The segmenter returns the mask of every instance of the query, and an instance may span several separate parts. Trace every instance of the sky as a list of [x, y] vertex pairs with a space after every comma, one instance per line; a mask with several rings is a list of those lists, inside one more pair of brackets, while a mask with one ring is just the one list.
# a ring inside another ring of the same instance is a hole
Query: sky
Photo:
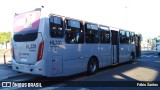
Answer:
[[50, 13], [52, 13], [60, 15], [74, 18], [78, 19], [92, 22], [110, 26], [124, 29], [132, 31], [139, 33], [141, 33], [144, 38], [152, 38], [157, 37], [160, 33], [160, 11], [159, 13], [160, 5], [159, 6], [160, 1], [158, 0], [1, 0], [0, 3], [0, 32], [12, 31], [13, 29], [13, 25], [14, 15], [15, 13], [19, 13], [29, 11], [39, 7], [44, 6], [44, 8], [52, 9], [53, 12]]

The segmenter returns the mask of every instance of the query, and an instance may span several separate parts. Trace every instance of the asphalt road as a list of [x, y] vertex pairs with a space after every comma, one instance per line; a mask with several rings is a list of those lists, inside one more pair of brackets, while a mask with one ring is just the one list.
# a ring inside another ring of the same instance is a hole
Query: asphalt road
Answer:
[[[107, 90], [105, 89], [112, 90], [156, 90], [160, 90], [160, 57], [155, 53], [151, 53], [147, 54], [141, 55], [143, 56], [135, 61], [136, 62], [130, 63], [125, 63], [118, 65], [100, 69], [99, 72], [98, 72], [94, 75], [89, 76], [84, 73], [79, 74], [70, 76], [68, 77], [48, 78], [38, 76], [30, 75], [26, 75], [18, 77], [15, 78], [15, 77], [7, 79], [5, 80], [12, 81], [30, 81], [37, 82], [41, 81], [42, 86], [46, 86], [47, 87], [38, 88], [34, 88], [31, 89], [49, 90]], [[12, 89], [17, 90], [26, 89], [30, 89], [32, 88], [5, 88], [6, 89]], [[149, 83], [150, 85], [152, 84], [153, 86], [153, 82], [155, 86], [150, 87], [149, 88]], [[159, 87], [156, 86], [157, 84]], [[3, 88], [1, 88], [1, 89], [5, 89]], [[144, 85], [146, 84], [147, 86]]]

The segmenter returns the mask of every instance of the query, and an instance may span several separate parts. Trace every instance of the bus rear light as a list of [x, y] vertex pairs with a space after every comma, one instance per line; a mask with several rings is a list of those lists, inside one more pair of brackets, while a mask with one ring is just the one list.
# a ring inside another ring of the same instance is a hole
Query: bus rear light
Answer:
[[12, 58], [15, 59], [14, 48], [12, 44], [11, 46]]
[[40, 61], [42, 59], [44, 46], [44, 41], [42, 40], [39, 45], [38, 50], [37, 61]]

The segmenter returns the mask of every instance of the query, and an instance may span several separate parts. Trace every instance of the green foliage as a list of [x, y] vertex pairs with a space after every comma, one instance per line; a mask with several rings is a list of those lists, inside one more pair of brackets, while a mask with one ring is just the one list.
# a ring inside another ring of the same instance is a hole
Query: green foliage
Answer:
[[11, 32], [0, 32], [0, 44], [2, 44], [10, 42]]

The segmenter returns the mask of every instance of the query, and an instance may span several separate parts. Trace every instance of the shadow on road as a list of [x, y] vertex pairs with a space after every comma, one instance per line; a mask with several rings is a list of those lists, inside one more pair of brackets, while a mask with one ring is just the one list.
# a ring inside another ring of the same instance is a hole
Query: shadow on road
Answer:
[[[160, 57], [155, 58], [151, 57], [143, 57], [141, 58], [140, 58], [134, 62], [129, 62], [123, 63], [118, 65], [110, 66], [103, 68], [99, 69], [99, 73], [98, 71], [95, 75], [92, 75], [90, 76], [85, 73], [86, 72], [78, 74], [64, 77], [45, 77], [33, 75], [31, 76], [36, 78], [27, 79], [29, 80], [25, 81], [26, 82], [38, 82], [42, 83], [42, 85], [46, 87], [51, 86], [56, 86], [62, 83], [65, 83], [65, 87], [74, 87], [91, 86], [89, 87], [105, 86], [106, 84], [110, 84], [110, 86], [123, 86], [125, 85], [126, 87], [130, 85], [128, 84], [135, 84], [138, 82], [147, 82], [160, 81], [160, 61]], [[143, 55], [149, 55], [147, 56], [153, 55], [156, 53], [152, 51], [150, 52], [143, 52], [142, 56]], [[118, 84], [120, 85], [115, 85]]]
[[136, 86], [137, 84], [137, 82], [145, 83], [147, 82], [160, 81], [160, 62], [160, 58], [159, 57], [153, 60], [152, 57], [143, 57], [132, 63], [130, 62], [128, 62], [113, 66], [109, 66], [104, 68], [102, 68], [94, 75], [89, 76], [84, 73], [82, 73], [65, 77], [58, 77], [54, 78], [44, 77], [40, 77], [27, 81], [39, 82], [43, 83], [44, 86], [55, 86], [59, 84], [64, 83], [66, 84], [65, 87], [82, 87], [88, 86], [92, 87], [103, 86], [108, 85], [114, 87], [120, 86], [121, 87], [126, 87], [131, 85], [129, 84], [135, 84], [132, 86]]

